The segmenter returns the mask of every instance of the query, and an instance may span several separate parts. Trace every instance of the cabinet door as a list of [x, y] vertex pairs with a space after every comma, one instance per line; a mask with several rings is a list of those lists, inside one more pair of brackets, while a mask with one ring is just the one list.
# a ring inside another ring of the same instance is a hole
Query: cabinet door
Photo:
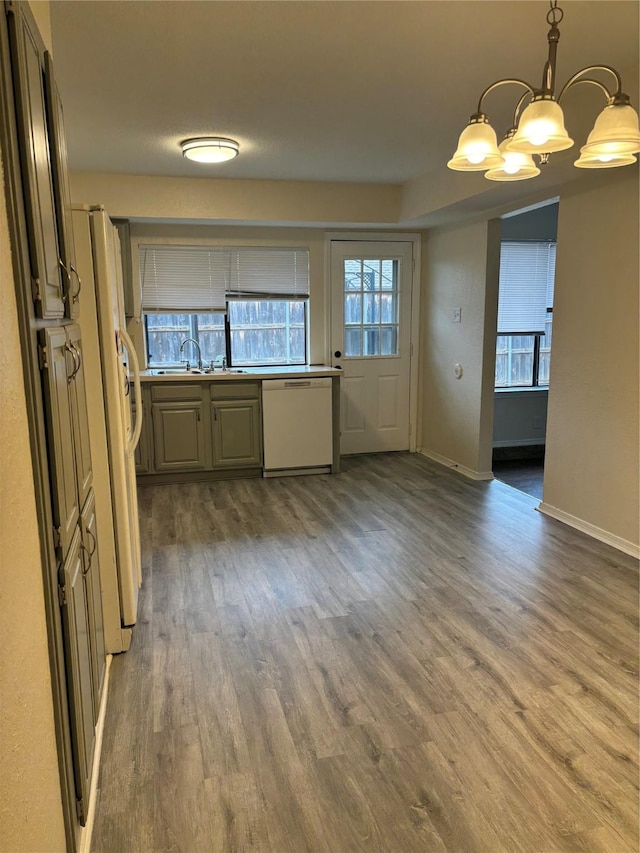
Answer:
[[79, 517], [79, 510], [71, 410], [70, 389], [75, 366], [72, 351], [68, 345], [65, 328], [60, 327], [43, 330], [40, 334], [40, 350], [43, 378], [52, 486], [54, 524], [58, 529], [59, 546], [63, 557], [68, 551]]
[[74, 368], [73, 377], [69, 385], [69, 390], [71, 406], [78, 495], [78, 504], [81, 509], [84, 505], [92, 485], [92, 468], [84, 368], [81, 334], [80, 327], [76, 324], [66, 327], [67, 337], [67, 342], [74, 360]]
[[260, 409], [259, 400], [227, 400], [212, 403], [213, 459], [213, 468], [228, 468], [259, 467], [262, 463], [262, 451]]
[[67, 150], [62, 105], [54, 75], [51, 56], [47, 50], [44, 57], [45, 87], [49, 134], [51, 145], [51, 159], [55, 207], [58, 230], [60, 258], [63, 273], [63, 284], [65, 295], [65, 311], [67, 316], [76, 319], [79, 314], [79, 297], [81, 284], [76, 267], [70, 188], [69, 183]]
[[187, 471], [204, 469], [206, 465], [202, 411], [202, 401], [191, 402], [170, 402], [154, 403], [152, 407], [155, 472], [183, 470]]
[[93, 708], [94, 712], [94, 723], [97, 723], [105, 671], [106, 660], [100, 576], [99, 555], [97, 547], [98, 537], [96, 522], [94, 493], [92, 489], [82, 512], [81, 521], [82, 555], [88, 617], [91, 659]]
[[85, 823], [94, 753], [95, 737], [91, 660], [89, 616], [83, 562], [80, 551], [81, 540], [80, 529], [76, 527], [69, 552], [60, 571], [61, 603], [67, 675], [74, 769], [80, 824]]
[[63, 298], [62, 271], [59, 261], [58, 237], [45, 98], [44, 65], [44, 50], [39, 35], [25, 9], [26, 4], [12, 4], [8, 5], [11, 54], [18, 129], [20, 140], [22, 181], [24, 192], [31, 268], [36, 314], [44, 318], [63, 317], [65, 311]]
[[111, 219], [118, 233], [120, 241], [120, 250], [122, 266], [122, 287], [125, 317], [131, 317], [135, 315], [133, 272], [131, 245], [130, 222], [127, 220]]

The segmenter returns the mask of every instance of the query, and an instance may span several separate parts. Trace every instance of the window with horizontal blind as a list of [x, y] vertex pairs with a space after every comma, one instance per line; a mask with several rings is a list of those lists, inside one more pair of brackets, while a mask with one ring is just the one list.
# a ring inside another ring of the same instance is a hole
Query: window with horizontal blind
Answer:
[[184, 313], [225, 311], [227, 286], [229, 279], [229, 255], [224, 249], [194, 246], [158, 245], [139, 247], [139, 256], [142, 292], [143, 312], [164, 313], [179, 311]]
[[[261, 247], [140, 246], [140, 265], [142, 284], [142, 303], [145, 325], [148, 364], [154, 366], [180, 364], [188, 356], [192, 365], [200, 358], [206, 364], [219, 364], [225, 359], [230, 366], [303, 364], [307, 363], [307, 346], [309, 282], [309, 254], [307, 249]], [[187, 338], [195, 339], [201, 351], [192, 344], [184, 344]], [[211, 307], [202, 307], [208, 298]]]
[[555, 267], [556, 243], [543, 242], [503, 242], [501, 246], [498, 315], [498, 334], [530, 334], [544, 334], [545, 330], [547, 308], [552, 308]]
[[309, 298], [309, 255], [307, 249], [296, 249], [239, 247], [230, 249], [230, 281], [228, 294], [230, 298], [268, 298], [283, 299]]
[[505, 241], [501, 245], [495, 384], [496, 388], [531, 387], [548, 385], [552, 327], [556, 248], [556, 242], [546, 242]]

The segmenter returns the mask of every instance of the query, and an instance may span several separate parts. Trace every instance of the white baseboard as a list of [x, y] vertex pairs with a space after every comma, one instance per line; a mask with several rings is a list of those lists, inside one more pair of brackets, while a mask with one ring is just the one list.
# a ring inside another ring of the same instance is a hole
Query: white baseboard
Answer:
[[478, 481], [486, 481], [495, 479], [491, 471], [485, 472], [479, 472], [462, 465], [435, 452], [419, 449], [418, 453], [450, 469], [462, 474], [470, 479]]
[[78, 853], [90, 853], [96, 803], [97, 786], [99, 775], [100, 763], [109, 684], [110, 668], [113, 656], [109, 653], [106, 658], [106, 663], [103, 688], [99, 715], [96, 727], [96, 741], [89, 796], [89, 805], [86, 823], [80, 832], [78, 848]]
[[541, 502], [537, 508], [540, 512], [588, 535], [589, 536], [629, 555], [636, 558], [640, 558], [640, 546], [626, 540], [551, 505]]

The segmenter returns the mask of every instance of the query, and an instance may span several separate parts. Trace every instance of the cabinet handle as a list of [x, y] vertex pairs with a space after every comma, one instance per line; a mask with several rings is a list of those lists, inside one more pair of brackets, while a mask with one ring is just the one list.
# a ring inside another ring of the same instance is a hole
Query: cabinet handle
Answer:
[[80, 370], [82, 363], [82, 358], [81, 353], [77, 346], [73, 343], [70, 344], [73, 353], [75, 354], [74, 357], [77, 356], [76, 368], [71, 378], [74, 379]]
[[71, 296], [71, 300], [74, 304], [78, 302], [80, 293], [82, 288], [82, 282], [78, 272], [73, 264], [69, 264], [69, 269], [65, 264], [59, 257], [58, 261], [60, 266], [63, 270], [67, 278], [68, 284], [68, 292], [62, 296], [62, 300], [66, 302], [72, 291], [72, 273], [76, 276], [78, 283], [77, 291]]
[[214, 421], [217, 421], [217, 409], [214, 405], [212, 412], [213, 410], [213, 415]]
[[86, 532], [91, 538], [92, 542], [92, 546], [91, 550], [89, 554], [90, 558], [95, 554], [97, 547], [97, 541], [96, 537], [91, 530], [87, 528]]
[[201, 415], [199, 407], [197, 410], [197, 420], [200, 421], [201, 419]]
[[85, 568], [83, 565], [82, 573], [85, 578], [91, 569], [92, 557], [93, 552], [89, 552], [84, 543], [81, 543], [81, 548], [87, 556], [87, 564]]
[[80, 369], [79, 354], [78, 350], [71, 343], [65, 343], [65, 350], [71, 354], [73, 359], [74, 365], [71, 375], [67, 374], [67, 382], [71, 383]]
[[76, 276], [78, 284], [77, 290], [76, 291], [71, 300], [75, 303], [79, 301], [79, 297], [82, 287], [82, 281], [80, 276], [77, 270], [72, 263], [70, 265], [70, 269], [72, 273]]

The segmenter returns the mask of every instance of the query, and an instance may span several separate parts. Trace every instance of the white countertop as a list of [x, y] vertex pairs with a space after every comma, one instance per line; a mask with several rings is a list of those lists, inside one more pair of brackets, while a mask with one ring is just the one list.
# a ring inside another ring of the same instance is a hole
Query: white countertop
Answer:
[[[218, 369], [209, 373], [167, 369], [164, 373], [162, 368], [141, 371], [140, 376], [142, 382], [189, 381], [217, 381], [263, 379], [275, 379], [285, 377], [323, 377], [340, 376], [342, 371], [333, 367], [321, 365], [299, 366], [285, 366], [234, 368], [225, 371]], [[235, 372], [239, 370], [243, 372]]]

